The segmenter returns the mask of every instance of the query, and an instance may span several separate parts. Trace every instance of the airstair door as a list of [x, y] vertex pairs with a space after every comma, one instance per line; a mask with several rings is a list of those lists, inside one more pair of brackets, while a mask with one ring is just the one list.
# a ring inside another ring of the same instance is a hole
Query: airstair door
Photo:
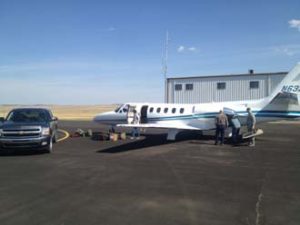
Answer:
[[134, 111], [136, 110], [136, 106], [129, 105], [128, 110], [127, 116], [127, 120], [128, 124], [132, 124], [134, 119]]
[[145, 105], [141, 107], [141, 118], [140, 119], [141, 123], [147, 123], [148, 122], [147, 113], [148, 109], [148, 105]]

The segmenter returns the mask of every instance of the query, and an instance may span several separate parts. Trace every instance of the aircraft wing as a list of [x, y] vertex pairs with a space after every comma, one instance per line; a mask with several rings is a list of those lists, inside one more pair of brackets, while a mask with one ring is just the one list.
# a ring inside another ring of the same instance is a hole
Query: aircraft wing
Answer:
[[146, 124], [119, 124], [115, 125], [118, 127], [131, 128], [137, 127], [135, 128], [150, 128], [167, 129], [172, 129], [189, 130], [201, 130], [201, 129], [191, 126], [187, 125], [169, 124], [154, 124], [148, 123]]

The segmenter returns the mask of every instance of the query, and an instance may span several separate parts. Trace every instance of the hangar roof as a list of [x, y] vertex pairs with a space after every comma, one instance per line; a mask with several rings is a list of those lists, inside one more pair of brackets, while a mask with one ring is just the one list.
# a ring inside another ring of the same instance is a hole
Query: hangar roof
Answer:
[[167, 80], [184, 79], [195, 79], [200, 78], [200, 79], [204, 78], [208, 78], [225, 77], [229, 77], [246, 76], [250, 76], [261, 75], [259, 76], [268, 75], [280, 75], [289, 73], [285, 71], [283, 72], [279, 72], [261, 73], [254, 73], [238, 74], [234, 74], [216, 75], [212, 75], [196, 76], [192, 76], [172, 77], [168, 77]]

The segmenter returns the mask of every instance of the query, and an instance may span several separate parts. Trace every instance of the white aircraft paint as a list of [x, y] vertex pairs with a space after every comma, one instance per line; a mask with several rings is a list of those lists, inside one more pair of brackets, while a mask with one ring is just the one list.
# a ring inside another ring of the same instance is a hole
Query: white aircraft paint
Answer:
[[[242, 101], [195, 104], [175, 104], [153, 103], [127, 103], [120, 106], [114, 111], [99, 114], [95, 116], [94, 121], [101, 124], [123, 127], [153, 128], [168, 129], [168, 139], [174, 140], [177, 133], [181, 130], [208, 130], [215, 129], [215, 117], [221, 109], [228, 115], [237, 115], [242, 125], [245, 125], [247, 113], [246, 111], [247, 107], [251, 108], [257, 119], [257, 122], [274, 121], [284, 118], [295, 118], [300, 117], [300, 107], [299, 103], [300, 87], [300, 63], [298, 63], [286, 76], [269, 97], [260, 100]], [[141, 120], [139, 124], [131, 124], [130, 119], [134, 109], [141, 114]]]

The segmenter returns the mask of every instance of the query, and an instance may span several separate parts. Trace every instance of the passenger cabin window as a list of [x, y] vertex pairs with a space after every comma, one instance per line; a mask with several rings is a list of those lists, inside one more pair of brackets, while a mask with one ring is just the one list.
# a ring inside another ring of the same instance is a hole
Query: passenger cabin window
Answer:
[[186, 90], [193, 90], [193, 84], [186, 84], [185, 87]]
[[226, 88], [226, 83], [224, 82], [218, 82], [217, 85], [217, 89], [220, 90], [225, 90]]
[[184, 112], [184, 108], [180, 108], [180, 113], [183, 114]]
[[259, 81], [250, 81], [250, 89], [258, 89], [259, 87]]
[[162, 108], [157, 108], [156, 112], [159, 113], [160, 113], [161, 109]]
[[175, 84], [175, 91], [179, 91], [182, 90], [182, 84]]
[[164, 111], [164, 113], [167, 113], [168, 112], [168, 108], [165, 108]]
[[173, 108], [172, 111], [172, 113], [176, 113], [176, 108]]
[[149, 111], [151, 113], [153, 113], [154, 109], [152, 106]]

